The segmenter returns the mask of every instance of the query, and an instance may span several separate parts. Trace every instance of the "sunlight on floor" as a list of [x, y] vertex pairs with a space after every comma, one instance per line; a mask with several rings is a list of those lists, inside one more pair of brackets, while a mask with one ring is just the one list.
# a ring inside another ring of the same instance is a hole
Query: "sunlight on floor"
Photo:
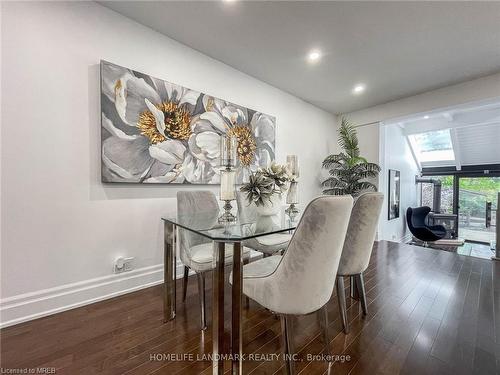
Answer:
[[485, 259], [490, 259], [494, 254], [489, 245], [466, 242], [463, 246], [457, 248], [457, 254], [472, 256]]

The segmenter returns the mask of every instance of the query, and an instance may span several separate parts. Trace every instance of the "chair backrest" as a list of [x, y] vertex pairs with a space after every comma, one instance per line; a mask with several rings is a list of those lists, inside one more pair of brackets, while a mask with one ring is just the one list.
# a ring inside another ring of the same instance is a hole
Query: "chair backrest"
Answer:
[[238, 216], [241, 223], [249, 223], [253, 222], [257, 220], [258, 216], [256, 209], [254, 205], [249, 204], [244, 193], [237, 191], [236, 194], [237, 207], [238, 211]]
[[359, 196], [355, 203], [352, 211], [350, 220], [339, 266], [338, 275], [355, 275], [364, 271], [368, 266], [376, 234], [379, 219], [384, 199], [384, 194], [375, 192], [370, 192]]
[[427, 206], [418, 207], [414, 208], [409, 207], [407, 210], [407, 223], [410, 231], [414, 228], [427, 227], [425, 220], [427, 216], [431, 210], [431, 208]]
[[288, 248], [275, 272], [269, 276], [269, 285], [273, 286], [272, 304], [276, 306], [276, 311], [287, 314], [306, 314], [316, 311], [326, 304], [332, 295], [338, 267], [353, 204], [352, 196], [322, 196], [311, 201], [306, 208], [289, 244]]
[[[200, 221], [204, 223], [211, 220], [215, 223], [219, 214], [219, 206], [215, 194], [210, 191], [181, 191], [177, 193], [177, 211], [178, 217], [182, 217], [185, 224], [196, 225], [196, 221]], [[179, 229], [180, 258], [185, 264], [185, 260], [191, 258], [189, 250], [192, 247], [201, 244], [210, 242], [210, 240], [204, 237], [187, 230]]]

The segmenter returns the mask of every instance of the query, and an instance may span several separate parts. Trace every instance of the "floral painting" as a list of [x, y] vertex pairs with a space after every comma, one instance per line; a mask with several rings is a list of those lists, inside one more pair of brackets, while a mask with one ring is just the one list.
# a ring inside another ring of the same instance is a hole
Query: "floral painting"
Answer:
[[251, 172], [260, 166], [264, 167], [275, 158], [275, 118], [260, 112], [141, 73], [101, 60], [101, 100], [102, 182], [148, 183], [213, 184], [220, 183], [219, 160], [219, 144], [221, 136], [230, 135], [237, 137], [237, 154], [239, 161], [238, 183], [242, 183]]

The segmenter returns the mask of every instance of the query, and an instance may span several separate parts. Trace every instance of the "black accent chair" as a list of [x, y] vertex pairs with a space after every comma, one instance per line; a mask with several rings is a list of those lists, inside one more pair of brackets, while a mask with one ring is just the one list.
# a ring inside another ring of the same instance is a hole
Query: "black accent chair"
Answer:
[[428, 226], [426, 223], [426, 218], [432, 208], [426, 206], [413, 208], [409, 207], [406, 212], [407, 223], [410, 231], [414, 237], [424, 242], [425, 243], [440, 240], [446, 236], [446, 228], [442, 225]]

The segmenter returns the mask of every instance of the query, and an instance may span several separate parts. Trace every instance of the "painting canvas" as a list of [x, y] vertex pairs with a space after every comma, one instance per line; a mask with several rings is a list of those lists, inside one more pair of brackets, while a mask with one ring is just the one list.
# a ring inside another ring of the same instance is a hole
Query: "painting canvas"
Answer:
[[219, 143], [222, 136], [229, 135], [236, 137], [239, 164], [237, 182], [241, 183], [246, 180], [250, 171], [260, 166], [265, 166], [275, 159], [275, 118], [269, 115], [129, 69], [101, 60], [101, 174], [103, 182], [140, 183], [215, 184], [220, 183], [219, 158]]
[[389, 190], [388, 194], [389, 198], [388, 217], [389, 220], [399, 218], [400, 214], [400, 171], [394, 170], [389, 169]]

